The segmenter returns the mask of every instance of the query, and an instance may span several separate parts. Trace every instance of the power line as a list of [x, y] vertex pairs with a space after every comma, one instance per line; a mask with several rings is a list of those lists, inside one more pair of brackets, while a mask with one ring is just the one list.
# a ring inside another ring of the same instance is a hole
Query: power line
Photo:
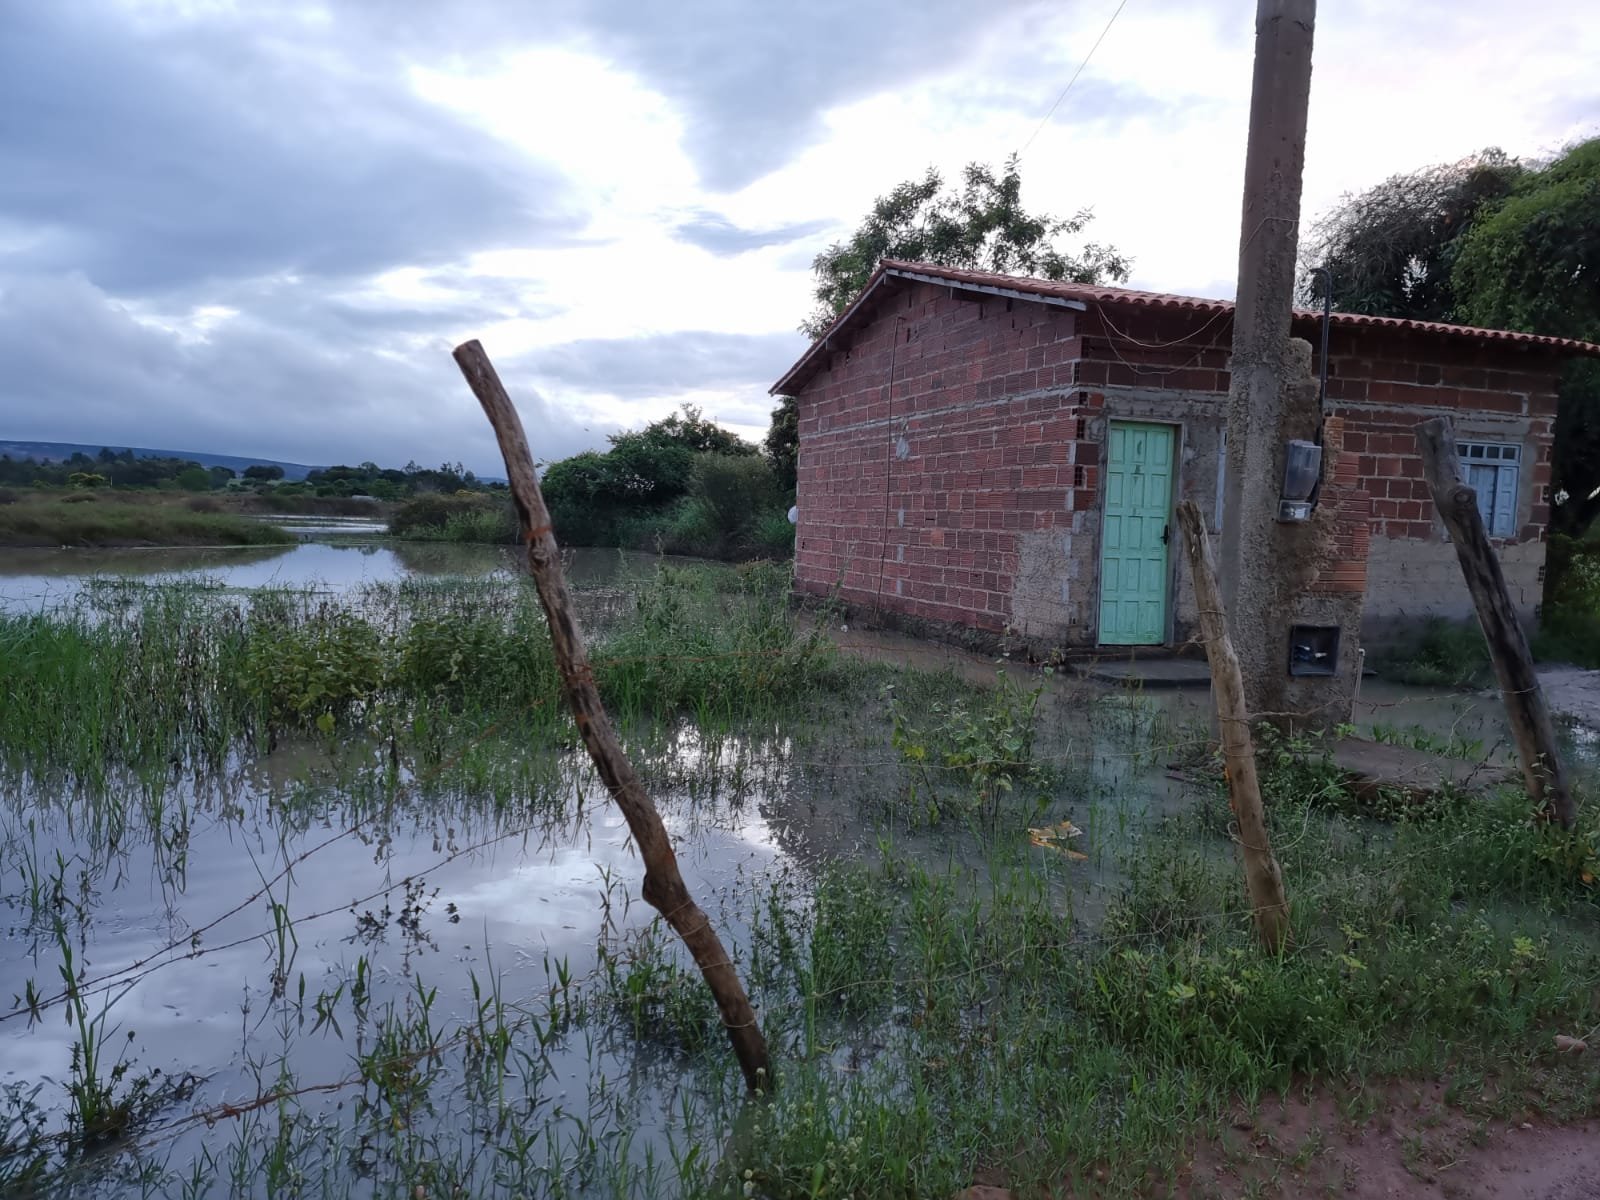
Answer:
[[1127, 3], [1127, 0], [1120, 0], [1119, 4], [1075, 72], [1033, 132], [1017, 152], [1019, 159], [1053, 116], [1077, 81]]

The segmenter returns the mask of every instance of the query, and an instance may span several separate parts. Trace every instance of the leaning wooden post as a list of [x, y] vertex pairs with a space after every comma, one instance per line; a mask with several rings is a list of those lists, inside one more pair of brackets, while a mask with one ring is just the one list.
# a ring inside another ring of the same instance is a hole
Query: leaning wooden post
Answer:
[[1453, 543], [1474, 604], [1501, 690], [1529, 795], [1539, 809], [1568, 830], [1576, 824], [1576, 809], [1557, 747], [1554, 730], [1523, 629], [1515, 613], [1498, 558], [1491, 545], [1480, 514], [1475, 491], [1461, 482], [1459, 454], [1450, 420], [1435, 417], [1415, 426], [1424, 474], [1436, 506]]
[[1226, 618], [1208, 538], [1197, 505], [1187, 499], [1177, 505], [1177, 516], [1184, 533], [1196, 592], [1200, 624], [1211, 673], [1229, 789], [1231, 807], [1236, 823], [1257, 936], [1267, 949], [1276, 951], [1285, 944], [1289, 934], [1289, 910], [1279, 865], [1271, 849], [1259, 785], [1256, 760], [1239, 661], [1227, 632]]
[[564, 577], [550, 519], [521, 420], [481, 344], [474, 339], [456, 347], [453, 356], [491, 423], [502, 453], [527, 552], [527, 563], [548, 621], [555, 656], [578, 729], [598, 773], [625, 818], [645, 866], [642, 896], [657, 910], [688, 947], [716, 1001], [749, 1090], [771, 1089], [771, 1073], [767, 1046], [741, 981], [708, 916], [694, 903], [681, 876], [670, 837], [617, 738], [599, 695]]

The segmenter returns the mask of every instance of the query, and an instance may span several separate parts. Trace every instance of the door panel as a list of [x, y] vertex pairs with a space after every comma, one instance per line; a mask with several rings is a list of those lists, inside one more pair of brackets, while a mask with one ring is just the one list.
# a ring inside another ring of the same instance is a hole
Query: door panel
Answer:
[[1105, 507], [1102, 517], [1102, 550], [1099, 643], [1121, 645], [1155, 645], [1165, 641], [1168, 580], [1168, 544], [1175, 434], [1173, 426], [1114, 421], [1109, 427], [1106, 466]]

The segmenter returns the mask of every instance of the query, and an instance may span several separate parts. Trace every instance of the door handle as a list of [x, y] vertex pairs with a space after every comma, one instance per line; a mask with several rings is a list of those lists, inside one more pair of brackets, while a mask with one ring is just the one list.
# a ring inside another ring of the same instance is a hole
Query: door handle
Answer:
[[1161, 536], [1161, 540], [1164, 545], [1170, 544], [1170, 523], [1164, 524], [1163, 532]]

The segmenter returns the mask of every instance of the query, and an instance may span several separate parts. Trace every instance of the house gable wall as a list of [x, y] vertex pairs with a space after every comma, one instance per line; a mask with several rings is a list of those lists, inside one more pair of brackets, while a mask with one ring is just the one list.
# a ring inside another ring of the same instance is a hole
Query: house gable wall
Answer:
[[[1168, 308], [1070, 310], [924, 284], [900, 284], [879, 298], [866, 320], [801, 391], [796, 588], [891, 614], [998, 634], [1011, 631], [1043, 645], [1088, 646], [1097, 642], [1102, 454], [1109, 422], [1124, 419], [1176, 425], [1176, 497], [1195, 500], [1216, 534], [1232, 315]], [[1542, 573], [1557, 359], [1512, 345], [1483, 346], [1386, 327], [1334, 327], [1330, 343], [1328, 409], [1343, 445], [1331, 445], [1325, 478], [1338, 504], [1337, 559], [1307, 584], [1314, 591], [1366, 591], [1365, 635], [1380, 638], [1425, 615], [1470, 616], [1470, 598], [1431, 511], [1411, 428], [1429, 415], [1452, 415], [1463, 440], [1511, 442], [1523, 447], [1516, 536], [1501, 542], [1502, 562], [1521, 611], [1531, 620]], [[1196, 628], [1192, 588], [1172, 553], [1168, 641], [1181, 644]], [[1295, 332], [1315, 338], [1315, 324]]]

